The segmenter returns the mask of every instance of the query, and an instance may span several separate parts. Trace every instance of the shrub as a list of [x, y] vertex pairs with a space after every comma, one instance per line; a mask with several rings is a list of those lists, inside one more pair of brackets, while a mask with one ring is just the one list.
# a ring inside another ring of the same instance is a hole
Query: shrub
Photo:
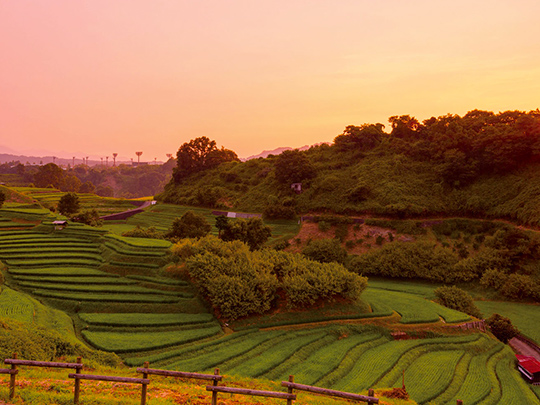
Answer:
[[519, 334], [518, 329], [513, 326], [511, 320], [508, 318], [504, 317], [499, 314], [495, 313], [486, 321], [490, 329], [494, 336], [502, 342], [506, 343], [515, 336]]
[[537, 284], [530, 276], [518, 274], [512, 274], [508, 276], [501, 289], [502, 294], [509, 298], [518, 299], [525, 299], [529, 298], [534, 299], [540, 299], [539, 288]]
[[507, 274], [497, 269], [492, 268], [485, 271], [480, 281], [481, 285], [487, 288], [492, 288], [498, 291], [502, 287], [508, 278]]
[[379, 246], [381, 246], [382, 245], [384, 241], [384, 236], [383, 238], [380, 234], [379, 236], [377, 236], [375, 243]]
[[351, 259], [349, 267], [354, 272], [367, 275], [371, 274], [390, 277], [421, 278], [438, 281], [446, 282], [453, 277], [452, 267], [457, 261], [456, 255], [445, 249], [438, 247], [435, 243], [423, 242], [407, 243], [399, 242], [383, 245], [380, 249], [357, 256]]
[[449, 308], [464, 312], [474, 317], [481, 318], [480, 310], [476, 306], [471, 296], [465, 291], [455, 286], [443, 286], [434, 290], [434, 292], [441, 304]]
[[210, 232], [211, 228], [206, 219], [203, 215], [194, 213], [193, 211], [188, 211], [180, 217], [174, 220], [170, 229], [166, 236], [169, 238], [198, 238], [203, 237]]
[[347, 258], [347, 252], [336, 239], [322, 239], [312, 241], [303, 249], [302, 253], [310, 259], [323, 263], [337, 262], [342, 264], [346, 262]]
[[318, 229], [322, 232], [327, 232], [331, 227], [331, 225], [325, 221], [322, 221], [318, 222]]

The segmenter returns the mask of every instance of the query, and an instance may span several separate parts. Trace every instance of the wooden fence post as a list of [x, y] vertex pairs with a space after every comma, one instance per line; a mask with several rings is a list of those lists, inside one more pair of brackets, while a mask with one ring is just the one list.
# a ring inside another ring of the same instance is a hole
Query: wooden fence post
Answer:
[[[80, 391], [80, 381], [79, 379], [75, 379], [74, 396], [74, 404], [78, 404], [79, 403]], [[82, 364], [82, 357], [77, 357], [77, 364]], [[81, 373], [81, 369], [79, 368], [77, 368], [75, 372], [77, 373]]]
[[[374, 390], [370, 388], [369, 390], [368, 388], [368, 396], [370, 397], [374, 397]], [[372, 404], [371, 400], [370, 402], [369, 400], [368, 404]]]
[[[10, 376], [10, 393], [9, 395], [10, 399], [13, 399], [15, 395], [16, 375], [16, 374], [14, 371]], [[16, 370], [17, 368], [18, 367], [14, 364], [12, 364], [11, 367], [12, 370]], [[12, 359], [17, 359], [17, 353], [13, 353]]]
[[[141, 405], [146, 405], [147, 386], [146, 384], [142, 384], [141, 401]], [[149, 368], [149, 362], [144, 362], [144, 368], [147, 369]], [[146, 379], [148, 378], [148, 373], [143, 373], [143, 378]]]
[[[289, 375], [289, 382], [294, 383], [294, 377], [293, 375]], [[293, 404], [293, 400], [291, 399], [287, 399], [287, 405], [291, 405]], [[289, 394], [293, 394], [293, 389], [292, 387], [288, 387], [288, 392]]]
[[[217, 405], [217, 397], [218, 393], [215, 391], [213, 391], [212, 394], [212, 405]], [[214, 375], [219, 375], [219, 368], [216, 368], [214, 371]], [[218, 382], [215, 378], [213, 381], [213, 386], [217, 386], [218, 384]]]

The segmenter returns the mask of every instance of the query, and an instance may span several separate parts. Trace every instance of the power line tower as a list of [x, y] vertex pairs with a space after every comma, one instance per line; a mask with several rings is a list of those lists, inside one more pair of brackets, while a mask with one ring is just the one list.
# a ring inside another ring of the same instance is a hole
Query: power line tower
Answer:
[[116, 158], [118, 155], [118, 153], [112, 153], [113, 157], [113, 166], [115, 166]]

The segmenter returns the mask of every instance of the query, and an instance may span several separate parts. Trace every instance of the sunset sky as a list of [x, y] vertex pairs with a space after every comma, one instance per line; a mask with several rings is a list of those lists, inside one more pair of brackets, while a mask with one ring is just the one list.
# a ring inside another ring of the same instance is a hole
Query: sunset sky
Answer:
[[207, 136], [243, 157], [283, 146], [297, 147], [332, 140], [348, 125], [380, 122], [386, 125], [389, 116], [409, 114], [421, 120], [450, 113], [462, 115], [475, 108], [494, 111], [517, 110], [527, 111], [540, 108], [540, 0], [455, 0], [451, 1], [395, 0], [0, 0], [0, 152], [50, 153], [59, 156], [110, 156], [135, 157], [134, 151], [144, 151], [141, 160], [166, 160], [165, 153], [175, 154], [181, 144], [199, 136]]

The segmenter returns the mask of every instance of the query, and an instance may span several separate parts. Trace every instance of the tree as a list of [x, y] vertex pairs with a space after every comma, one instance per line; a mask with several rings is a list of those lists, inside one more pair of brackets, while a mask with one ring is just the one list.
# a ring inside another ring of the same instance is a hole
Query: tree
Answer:
[[479, 318], [481, 317], [480, 311], [469, 294], [465, 291], [455, 286], [443, 286], [434, 290], [435, 295], [439, 298], [439, 303], [449, 308], [464, 312], [472, 316]]
[[255, 217], [247, 220], [239, 218], [233, 221], [227, 221], [220, 233], [221, 233], [220, 238], [225, 241], [239, 240], [247, 244], [251, 251], [260, 249], [266, 242], [271, 235], [271, 228], [263, 224], [262, 218]]
[[174, 220], [169, 231], [165, 236], [168, 238], [177, 238], [181, 239], [186, 238], [200, 238], [205, 236], [211, 231], [211, 226], [203, 215], [195, 213], [192, 211], [188, 211], [180, 217]]
[[173, 172], [174, 181], [178, 183], [185, 177], [195, 173], [215, 167], [224, 162], [231, 161], [239, 161], [235, 152], [222, 148], [218, 149], [215, 141], [211, 140], [207, 137], [202, 137], [196, 138], [187, 143], [184, 143], [179, 149], [177, 153], [177, 165]]
[[98, 211], [96, 209], [92, 209], [90, 210], [84, 210], [76, 216], [76, 217], [72, 219], [76, 222], [84, 223], [84, 224], [92, 226], [101, 226], [103, 222], [100, 218]]
[[72, 174], [71, 174], [64, 176], [64, 181], [62, 185], [62, 191], [74, 192], [78, 192], [82, 184], [78, 177]]
[[34, 184], [38, 187], [48, 187], [50, 184], [56, 188], [62, 188], [64, 181], [64, 173], [62, 169], [53, 163], [49, 163], [45, 165], [40, 167], [37, 172], [34, 176]]
[[314, 168], [309, 160], [304, 153], [296, 149], [294, 150], [287, 150], [278, 155], [275, 164], [275, 174], [278, 181], [288, 186], [293, 183], [299, 183], [305, 180], [308, 180], [315, 177], [316, 173]]
[[339, 135], [334, 139], [334, 143], [337, 149], [341, 151], [347, 151], [353, 149], [365, 151], [372, 149], [381, 143], [382, 139], [386, 135], [383, 130], [384, 126], [383, 124], [378, 123], [376, 124], [366, 124], [359, 126], [355, 126], [351, 125], [346, 127], [343, 134]]
[[82, 193], [95, 193], [95, 187], [93, 183], [89, 181], [83, 182], [79, 189], [79, 192]]
[[504, 343], [508, 343], [508, 341], [514, 337], [519, 334], [519, 330], [513, 326], [511, 320], [508, 318], [504, 317], [499, 314], [495, 313], [486, 321], [491, 331], [495, 337]]
[[60, 213], [64, 215], [69, 216], [76, 213], [79, 209], [80, 204], [79, 202], [79, 198], [76, 193], [68, 192], [61, 197], [58, 204], [57, 208]]
[[6, 199], [6, 194], [2, 191], [0, 191], [0, 206], [1, 208]]

